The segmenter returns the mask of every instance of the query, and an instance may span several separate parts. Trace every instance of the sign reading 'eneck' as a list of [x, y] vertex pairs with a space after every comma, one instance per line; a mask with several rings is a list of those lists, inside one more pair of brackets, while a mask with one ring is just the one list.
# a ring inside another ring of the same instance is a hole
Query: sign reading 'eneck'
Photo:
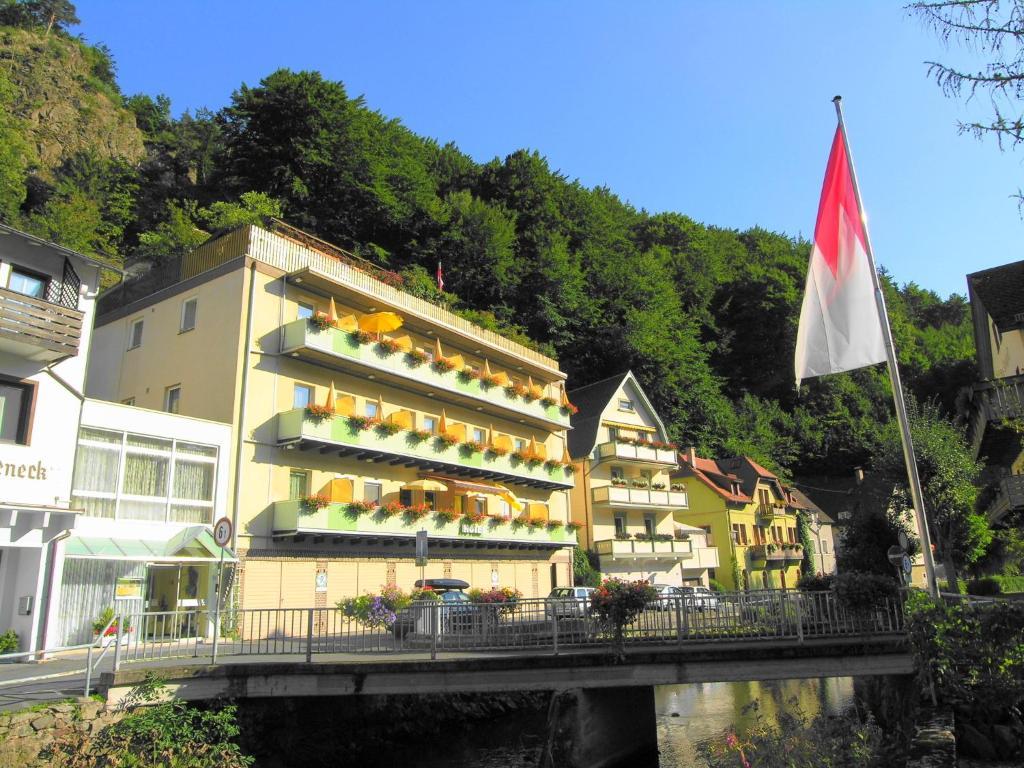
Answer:
[[42, 461], [38, 461], [34, 464], [28, 464], [0, 463], [0, 477], [4, 477], [45, 481], [47, 478], [47, 468], [43, 466]]

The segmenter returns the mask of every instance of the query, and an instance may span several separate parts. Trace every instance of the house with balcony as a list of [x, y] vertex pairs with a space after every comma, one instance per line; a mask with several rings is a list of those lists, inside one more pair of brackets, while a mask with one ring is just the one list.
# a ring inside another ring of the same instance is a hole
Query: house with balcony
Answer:
[[698, 457], [694, 448], [689, 448], [681, 457], [680, 467], [672, 474], [671, 484], [684, 489], [689, 502], [687, 508], [674, 513], [677, 521], [703, 530], [718, 547], [721, 564], [712, 576], [727, 589], [783, 589], [795, 587], [804, 555], [797, 533], [797, 511], [799, 504], [775, 475], [747, 457], [712, 459]]
[[478, 587], [511, 586], [528, 596], [545, 596], [552, 586], [569, 584], [575, 531], [569, 517], [569, 492], [574, 482], [566, 440], [572, 408], [557, 361], [403, 291], [400, 277], [278, 221], [270, 229], [244, 225], [204, 244], [182, 258], [170, 271], [147, 274], [103, 296], [97, 324], [97, 350], [88, 380], [88, 393], [102, 398], [232, 424], [229, 503], [239, 564], [235, 586], [242, 608], [319, 607], [393, 584], [408, 590], [421, 575], [414, 558], [417, 531], [428, 534], [427, 577], [459, 577]]
[[580, 543], [597, 554], [602, 575], [630, 580], [645, 579], [658, 585], [708, 584], [709, 575], [718, 565], [718, 554], [702, 531], [690, 529], [676, 523], [675, 513], [688, 507], [687, 495], [681, 485], [674, 485], [669, 476], [677, 468], [676, 447], [669, 442], [665, 427], [631, 371], [571, 391], [568, 396], [577, 409], [569, 436], [569, 452], [574, 464], [575, 483], [571, 491], [572, 520], [580, 526]]
[[986, 511], [991, 522], [997, 523], [1024, 510], [1024, 444], [1022, 440], [1024, 420], [1024, 260], [967, 275], [968, 293], [971, 308], [979, 381], [961, 393], [959, 400], [960, 419], [966, 424], [967, 437], [975, 456], [985, 462], [986, 470], [983, 477], [990, 489]]
[[49, 600], [55, 564], [60, 561], [62, 541], [75, 526], [81, 510], [72, 502], [71, 479], [96, 290], [104, 264], [96, 260], [0, 224], [0, 633], [14, 629], [23, 652], [43, 648], [57, 609]]

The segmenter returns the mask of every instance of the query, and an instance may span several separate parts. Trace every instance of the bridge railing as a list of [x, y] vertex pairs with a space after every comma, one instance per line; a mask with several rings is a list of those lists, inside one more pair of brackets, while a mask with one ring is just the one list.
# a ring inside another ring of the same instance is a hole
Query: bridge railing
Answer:
[[[238, 609], [216, 614], [207, 610], [129, 614], [117, 624], [116, 663], [185, 657], [218, 656], [287, 656], [311, 659], [316, 655], [428, 653], [434, 658], [438, 652], [531, 649], [552, 651], [611, 642], [613, 628], [601, 622], [585, 599], [524, 599], [504, 604], [429, 601], [414, 603], [396, 614], [365, 622], [337, 608]], [[868, 610], [851, 610], [838, 601], [834, 593], [783, 590], [672, 595], [655, 599], [623, 631], [627, 645], [766, 640], [801, 643], [806, 639], [903, 633], [904, 629], [902, 600], [888, 600]]]

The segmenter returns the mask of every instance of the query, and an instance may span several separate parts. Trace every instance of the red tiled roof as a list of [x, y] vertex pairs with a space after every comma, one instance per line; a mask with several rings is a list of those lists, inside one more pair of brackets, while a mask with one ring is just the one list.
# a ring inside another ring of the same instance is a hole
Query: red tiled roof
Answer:
[[[689, 469], [692, 474], [709, 488], [727, 501], [738, 503], [749, 503], [753, 499], [743, 494], [733, 494], [731, 488], [732, 483], [741, 483], [740, 479], [733, 474], [723, 471], [715, 460], [696, 457], [695, 464], [691, 466], [686, 456], [680, 456], [682, 467]], [[730, 488], [723, 488], [721, 484], [714, 481], [710, 476], [715, 476], [730, 484]]]
[[760, 476], [773, 479], [777, 479], [776, 475], [764, 468], [748, 457], [743, 457], [754, 469]]

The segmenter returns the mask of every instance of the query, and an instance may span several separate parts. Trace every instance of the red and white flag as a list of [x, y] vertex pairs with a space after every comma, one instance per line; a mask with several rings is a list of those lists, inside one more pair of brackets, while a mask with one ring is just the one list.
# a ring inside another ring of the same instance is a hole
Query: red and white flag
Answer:
[[439, 292], [443, 292], [444, 286], [444, 282], [443, 278], [441, 261], [438, 262], [436, 277], [437, 279], [437, 286]]
[[842, 130], [837, 128], [824, 179], [799, 324], [795, 360], [797, 387], [802, 379], [851, 370], [887, 360], [881, 322], [875, 298], [871, 261], [868, 257], [867, 235], [860, 213]]

